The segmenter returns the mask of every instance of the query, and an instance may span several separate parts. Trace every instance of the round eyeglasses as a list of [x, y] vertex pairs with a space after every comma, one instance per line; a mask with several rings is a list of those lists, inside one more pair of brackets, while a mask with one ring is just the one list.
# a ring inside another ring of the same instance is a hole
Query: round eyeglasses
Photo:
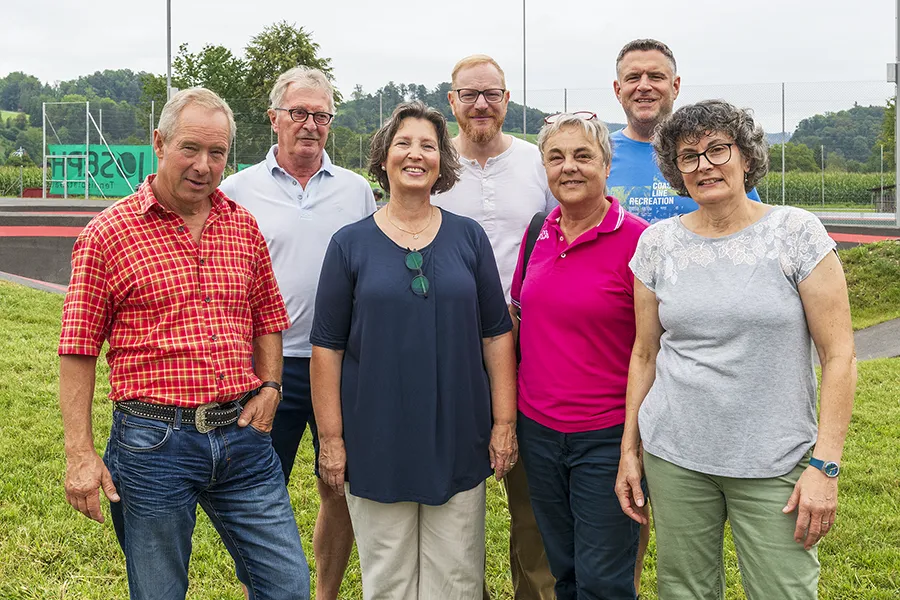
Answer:
[[493, 104], [501, 102], [504, 98], [506, 90], [497, 88], [481, 90], [473, 89], [464, 88], [454, 90], [457, 94], [460, 101], [465, 104], [473, 104], [477, 102], [479, 96], [483, 95], [486, 102]]
[[427, 298], [429, 287], [429, 282], [427, 278], [424, 274], [422, 268], [424, 261], [422, 254], [412, 249], [405, 257], [405, 264], [408, 269], [417, 273], [413, 278], [410, 285], [413, 292], [417, 295]]
[[314, 123], [321, 126], [328, 125], [335, 115], [325, 112], [310, 112], [304, 109], [300, 108], [287, 109], [283, 108], [274, 108], [274, 110], [288, 112], [290, 117], [294, 122], [305, 123], [311, 115], [312, 116]]
[[684, 174], [689, 174], [698, 170], [700, 165], [700, 157], [705, 157], [711, 166], [719, 166], [725, 164], [730, 160], [732, 143], [723, 143], [710, 146], [702, 153], [688, 152], [676, 156], [673, 162], [679, 171]]
[[571, 113], [557, 113], [549, 115], [544, 118], [544, 122], [547, 124], [551, 124], [558, 120], [561, 117], [570, 115], [585, 120], [589, 121], [597, 118], [597, 114], [589, 111], [578, 111]]

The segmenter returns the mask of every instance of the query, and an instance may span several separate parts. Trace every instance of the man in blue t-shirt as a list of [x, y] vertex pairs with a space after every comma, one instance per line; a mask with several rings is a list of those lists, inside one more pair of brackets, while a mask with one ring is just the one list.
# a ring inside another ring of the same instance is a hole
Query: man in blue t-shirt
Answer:
[[[663, 177], [657, 165], [651, 144], [651, 137], [657, 124], [672, 114], [674, 102], [678, 95], [681, 83], [672, 51], [664, 43], [650, 39], [639, 39], [628, 43], [621, 50], [616, 61], [617, 79], [612, 83], [615, 93], [626, 114], [627, 127], [610, 135], [613, 148], [613, 155], [610, 174], [607, 180], [608, 193], [618, 199], [631, 212], [651, 222], [697, 210], [697, 204], [690, 198], [679, 196]], [[747, 194], [752, 200], [760, 200], [754, 188]]]

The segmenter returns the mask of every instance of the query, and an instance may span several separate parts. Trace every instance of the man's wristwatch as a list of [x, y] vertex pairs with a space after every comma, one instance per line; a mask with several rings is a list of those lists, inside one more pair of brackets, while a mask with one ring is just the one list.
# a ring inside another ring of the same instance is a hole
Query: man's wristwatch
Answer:
[[264, 388], [269, 387], [277, 390], [279, 403], [282, 399], [282, 385], [280, 382], [272, 381], [264, 381], [259, 387], [257, 391], [258, 392]]
[[838, 463], [833, 461], [826, 461], [812, 457], [809, 459], [809, 465], [822, 471], [827, 476], [830, 478], [835, 478], [839, 475], [840, 467]]

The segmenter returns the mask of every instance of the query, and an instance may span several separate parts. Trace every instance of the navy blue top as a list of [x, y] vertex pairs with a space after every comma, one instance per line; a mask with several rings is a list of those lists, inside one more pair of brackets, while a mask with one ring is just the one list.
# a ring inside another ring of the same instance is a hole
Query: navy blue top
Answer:
[[342, 228], [334, 235], [327, 249], [319, 282], [311, 340], [312, 345], [343, 351], [341, 401], [347, 464], [346, 476], [352, 494], [382, 503], [410, 501], [439, 506], [459, 492], [472, 489], [491, 474], [488, 448], [492, 423], [490, 387], [483, 360], [482, 339], [507, 333], [512, 327], [494, 257], [486, 232], [475, 221], [442, 210], [442, 224], [432, 243], [420, 250], [424, 260], [423, 271], [430, 283], [427, 298], [414, 294], [410, 284], [416, 273], [408, 269], [404, 259], [409, 250], [398, 246], [379, 229], [372, 216]]

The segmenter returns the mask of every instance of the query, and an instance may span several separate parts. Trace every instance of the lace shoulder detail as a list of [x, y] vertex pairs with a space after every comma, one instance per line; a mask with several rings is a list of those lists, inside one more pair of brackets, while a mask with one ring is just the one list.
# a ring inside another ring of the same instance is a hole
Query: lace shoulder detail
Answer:
[[[671, 284], [676, 284], [680, 273], [691, 266], [705, 268], [724, 263], [732, 265], [754, 265], [767, 260], [778, 261], [784, 274], [797, 284], [805, 278], [835, 245], [816, 216], [806, 211], [792, 207], [776, 207], [758, 222], [735, 234], [721, 238], [705, 238], [692, 233], [677, 222], [678, 216], [653, 225], [644, 232], [637, 248], [648, 246], [640, 259], [654, 265], [656, 275]], [[638, 269], [646, 268], [639, 262]], [[643, 280], [635, 269], [635, 275]]]
[[818, 218], [810, 212], [794, 207], [782, 207], [777, 214], [779, 224], [778, 229], [783, 232], [782, 247], [780, 255], [781, 266], [784, 274], [797, 284], [804, 280], [827, 254], [837, 246], [829, 236], [824, 226]]
[[629, 266], [636, 277], [651, 291], [655, 291], [655, 286], [664, 264], [668, 245], [666, 241], [671, 235], [671, 231], [679, 226], [674, 221], [674, 217], [657, 222], [651, 225], [641, 233], [635, 252], [630, 262]]

